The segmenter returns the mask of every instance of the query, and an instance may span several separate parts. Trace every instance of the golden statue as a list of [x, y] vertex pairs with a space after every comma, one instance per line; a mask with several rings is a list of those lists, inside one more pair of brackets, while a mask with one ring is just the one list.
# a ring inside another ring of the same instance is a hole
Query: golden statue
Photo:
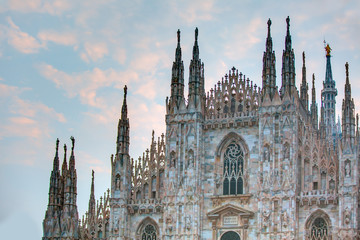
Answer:
[[330, 56], [330, 53], [332, 49], [330, 47], [328, 43], [325, 48], [327, 54], [326, 55], [326, 56]]

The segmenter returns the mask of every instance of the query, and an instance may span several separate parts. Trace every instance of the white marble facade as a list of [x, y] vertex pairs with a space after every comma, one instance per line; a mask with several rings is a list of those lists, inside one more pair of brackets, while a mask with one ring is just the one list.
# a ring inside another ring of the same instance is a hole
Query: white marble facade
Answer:
[[358, 198], [359, 184], [359, 140], [358, 121], [351, 92], [347, 62], [344, 78], [346, 83], [341, 122], [335, 122], [335, 99], [337, 92], [331, 71], [330, 48], [326, 49], [327, 68], [322, 91], [322, 101], [318, 115], [313, 76], [311, 100], [309, 96], [304, 53], [300, 92], [295, 86], [295, 58], [291, 43], [290, 21], [287, 17], [287, 29], [282, 61], [281, 86], [276, 87], [275, 56], [270, 32], [271, 20], [268, 21], [268, 34], [263, 61], [262, 89], [233, 67], [207, 94], [204, 89], [205, 82], [204, 65], [199, 57], [198, 30], [195, 30], [195, 40], [188, 81], [189, 95], [185, 101], [184, 94], [184, 71], [180, 43], [180, 31], [172, 70], [171, 93], [166, 102], [166, 132], [156, 139], [154, 133], [148, 150], [136, 161], [129, 157], [129, 123], [126, 99], [127, 88], [124, 89], [124, 101], [118, 128], [117, 151], [112, 158], [112, 180], [110, 189], [97, 206], [92, 191], [88, 212], [80, 223], [77, 234], [66, 238], [61, 234], [63, 230], [53, 231], [44, 222], [44, 239], [105, 239], [114, 240], [137, 239], [141, 240], [168, 239], [200, 240], [303, 239], [319, 240], [340, 239], [359, 239], [359, 202]]

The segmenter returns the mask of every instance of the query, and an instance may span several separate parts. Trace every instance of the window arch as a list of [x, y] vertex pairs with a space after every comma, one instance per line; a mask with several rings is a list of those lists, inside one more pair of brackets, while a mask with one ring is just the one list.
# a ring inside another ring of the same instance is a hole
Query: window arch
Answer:
[[221, 238], [221, 240], [240, 240], [240, 238], [238, 234], [236, 232], [232, 231], [227, 231], [229, 232], [224, 233]]
[[223, 173], [223, 195], [243, 194], [243, 179], [244, 157], [244, 153], [240, 145], [233, 140], [227, 147], [224, 152], [223, 159], [224, 164]]
[[331, 232], [332, 232], [331, 221], [328, 215], [323, 211], [319, 209], [318, 209], [310, 215], [305, 224], [306, 234], [306, 240], [330, 240], [332, 239]]
[[156, 229], [152, 224], [148, 224], [143, 230], [141, 238], [141, 240], [156, 240], [157, 238]]
[[315, 219], [311, 227], [310, 234], [310, 240], [327, 240], [329, 239], [328, 232], [328, 227], [326, 222], [323, 218], [319, 217]]

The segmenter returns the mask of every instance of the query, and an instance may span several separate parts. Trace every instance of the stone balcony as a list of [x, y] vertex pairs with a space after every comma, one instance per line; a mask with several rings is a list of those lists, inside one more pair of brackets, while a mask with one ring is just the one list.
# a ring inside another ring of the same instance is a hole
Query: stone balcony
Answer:
[[300, 204], [300, 206], [304, 206], [306, 204], [310, 206], [315, 204], [319, 206], [321, 205], [325, 205], [332, 204], [337, 205], [338, 201], [338, 195], [336, 191], [334, 190], [313, 190], [311, 191], [304, 191], [300, 192], [300, 196], [297, 197], [297, 200]]

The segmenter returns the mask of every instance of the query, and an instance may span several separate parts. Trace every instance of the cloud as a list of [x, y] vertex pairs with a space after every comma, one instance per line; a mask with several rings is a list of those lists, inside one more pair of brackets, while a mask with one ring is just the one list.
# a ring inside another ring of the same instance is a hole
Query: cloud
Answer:
[[[215, 5], [215, 1], [211, 0], [207, 1], [189, 1], [188, 3], [184, 3], [182, 2], [178, 4], [175, 4], [174, 9], [174, 10], [183, 20], [189, 24], [200, 21], [210, 21], [214, 19], [214, 15], [219, 12], [219, 10]], [[178, 5], [181, 4], [182, 6], [186, 6], [184, 10], [184, 8]], [[181, 12], [178, 8], [182, 8]]]
[[[3, 140], [6, 145], [0, 147], [4, 148], [6, 146], [7, 150], [11, 149], [16, 151], [16, 149], [22, 149], [21, 151], [15, 154], [17, 156], [21, 155], [23, 157], [15, 157], [14, 154], [5, 154], [2, 160], [2, 164], [9, 163], [19, 163], [27, 165], [33, 165], [37, 159], [36, 153], [41, 150], [44, 141], [49, 138], [51, 133], [53, 130], [51, 126], [54, 122], [65, 123], [66, 119], [62, 113], [58, 113], [52, 108], [40, 102], [35, 102], [21, 98], [21, 94], [26, 91], [31, 91], [31, 89], [12, 86], [0, 83], [0, 104], [5, 107], [0, 109], [0, 119], [2, 123], [0, 126], [0, 140]], [[17, 139], [14, 142], [9, 139]]]
[[12, 11], [16, 11], [25, 13], [36, 12], [43, 13], [47, 13], [51, 15], [60, 15], [64, 12], [72, 8], [69, 0], [26, 0], [28, 1], [20, 0], [9, 0], [8, 3], [8, 9]]
[[7, 20], [10, 26], [7, 29], [8, 43], [20, 52], [28, 54], [30, 53], [34, 53], [38, 52], [39, 49], [44, 47], [41, 43], [32, 36], [25, 32], [22, 32], [20, 28], [14, 23], [10, 17], [8, 17]]
[[53, 30], [49, 30], [45, 31], [42, 31], [38, 33], [38, 37], [43, 43], [45, 46], [47, 43], [48, 42], [53, 42], [57, 44], [68, 46], [71, 46], [77, 44], [77, 39], [75, 34], [70, 32], [62, 32], [64, 33], [57, 32]]
[[[226, 42], [225, 47], [225, 56], [226, 56], [233, 60], [235, 59], [244, 58], [253, 47], [257, 44], [263, 40], [258, 36], [262, 34], [261, 33], [264, 24], [261, 18], [255, 18], [250, 21], [250, 23], [245, 26], [239, 25], [234, 29], [236, 30], [232, 30], [231, 38]], [[226, 33], [225, 36], [229, 36]]]
[[65, 90], [68, 96], [72, 98], [78, 96], [82, 104], [85, 104], [94, 107], [102, 109], [106, 107], [105, 101], [102, 97], [98, 97], [97, 93], [100, 89], [113, 86], [114, 87], [122, 88], [126, 84], [130, 82], [134, 82], [138, 81], [138, 74], [132, 71], [126, 71], [122, 72], [116, 71], [112, 68], [105, 70], [95, 68], [91, 71], [86, 71], [81, 73], [77, 73], [69, 74], [59, 70], [50, 65], [46, 64], [42, 64], [38, 66], [38, 68], [41, 74], [46, 78], [54, 82], [58, 88]]
[[84, 45], [85, 50], [86, 51], [81, 54], [81, 58], [86, 62], [90, 62], [90, 60], [95, 61], [102, 59], [104, 56], [108, 54], [108, 50], [107, 46], [105, 42], [96, 43], [92, 43], [86, 42]]

